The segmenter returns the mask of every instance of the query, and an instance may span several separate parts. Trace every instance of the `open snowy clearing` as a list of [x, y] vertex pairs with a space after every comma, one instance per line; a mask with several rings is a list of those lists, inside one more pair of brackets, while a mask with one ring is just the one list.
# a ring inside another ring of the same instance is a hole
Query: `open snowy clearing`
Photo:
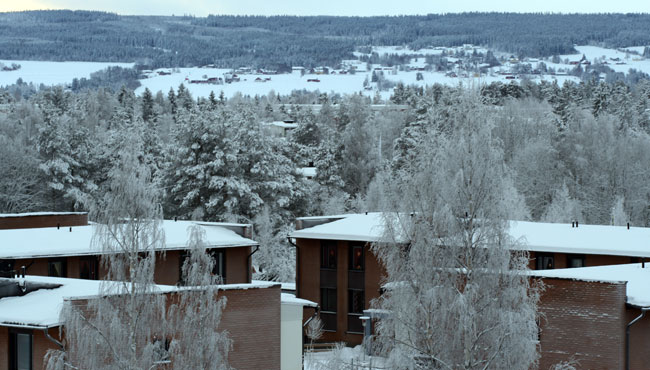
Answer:
[[0, 60], [5, 66], [11, 66], [13, 63], [18, 64], [22, 67], [15, 71], [0, 71], [0, 86], [4, 86], [14, 84], [20, 78], [26, 83], [42, 84], [49, 85], [70, 84], [74, 78], [89, 78], [90, 74], [106, 68], [110, 66], [118, 66], [126, 68], [132, 68], [134, 63], [91, 62], [61, 62], [39, 61], [28, 61]]
[[[438, 83], [453, 86], [461, 84], [465, 86], [478, 86], [495, 82], [510, 83], [514, 77], [498, 74], [511, 72], [515, 65], [507, 62], [501, 66], [490, 68], [487, 73], [467, 72], [457, 68], [451, 70], [457, 77], [442, 72], [420, 71], [402, 71], [378, 65], [371, 65], [369, 72], [364, 62], [348, 60], [341, 63], [344, 65], [357, 67], [356, 74], [341, 74], [339, 70], [331, 74], [301, 74], [296, 72], [289, 74], [266, 75], [262, 74], [239, 74], [240, 81], [227, 84], [202, 84], [190, 83], [191, 80], [202, 80], [213, 77], [220, 78], [233, 70], [227, 69], [203, 68], [182, 68], [170, 70], [171, 74], [159, 75], [154, 73], [152, 77], [141, 80], [142, 86], [135, 91], [141, 95], [146, 87], [155, 93], [160, 90], [164, 93], [183, 84], [187, 87], [194, 97], [207, 97], [213, 91], [218, 95], [222, 90], [228, 99], [239, 93], [250, 96], [265, 95], [272, 91], [281, 94], [289, 94], [295, 90], [317, 91], [331, 93], [349, 94], [360, 93], [372, 97], [377, 93], [376, 83], [370, 83], [368, 88], [364, 88], [364, 80], [372, 81], [372, 71], [380, 67], [386, 80], [394, 83], [401, 82], [408, 85], [426, 86]], [[0, 71], [0, 86], [12, 84], [19, 78], [28, 83], [51, 85], [70, 84], [74, 78], [88, 77], [92, 73], [110, 66], [132, 67], [134, 63], [62, 62], [22, 61], [0, 60], [5, 65], [10, 66], [13, 62], [22, 65], [18, 71]], [[615, 71], [627, 73], [632, 68], [650, 74], [650, 60], [623, 51], [592, 46], [575, 46], [579, 53], [570, 55], [560, 55], [561, 63], [552, 63], [549, 59], [529, 59], [520, 62], [530, 64], [535, 69], [541, 61], [558, 71], [570, 71], [576, 66], [569, 63], [579, 61], [584, 53], [589, 62], [604, 62]], [[422, 49], [413, 51], [401, 46], [374, 46], [372, 51], [383, 55], [390, 54], [413, 55], [440, 55], [443, 49], [448, 51], [463, 50], [471, 54], [473, 49], [467, 50], [463, 47]], [[561, 84], [568, 80], [579, 82], [579, 78], [561, 73], [556, 75], [547, 74], [530, 76], [533, 81], [556, 81]], [[426, 58], [414, 56], [407, 65], [413, 69], [425, 67]], [[391, 89], [379, 92], [382, 98], [387, 99], [391, 93]], [[626, 49], [643, 52], [642, 45]], [[446, 57], [451, 64], [458, 58]], [[482, 48], [475, 48], [480, 52], [487, 52]], [[417, 81], [418, 72], [423, 79]], [[519, 82], [519, 75], [513, 79]]]
[[[250, 96], [265, 95], [272, 91], [282, 94], [289, 94], [294, 90], [320, 91], [330, 93], [350, 94], [359, 93], [372, 97], [376, 92], [375, 83], [370, 84], [373, 88], [369, 90], [364, 89], [363, 83], [366, 78], [371, 82], [372, 72], [360, 71], [353, 75], [349, 74], [331, 74], [327, 75], [307, 74], [303, 76], [296, 74], [280, 74], [276, 75], [246, 74], [239, 75], [242, 81], [229, 84], [214, 85], [208, 84], [190, 84], [189, 80], [202, 78], [204, 75], [208, 77], [221, 77], [230, 70], [218, 69], [190, 68], [181, 68], [178, 73], [141, 80], [142, 86], [136, 89], [136, 94], [143, 94], [145, 87], [154, 92], [161, 91], [165, 93], [171, 88], [176, 89], [180, 84], [184, 84], [194, 97], [208, 97], [213, 90], [217, 96], [223, 90], [225, 97], [229, 98], [239, 93]], [[407, 85], [427, 86], [437, 83], [453, 86], [461, 84], [465, 86], [477, 86], [499, 81], [505, 83], [511, 82], [505, 76], [488, 74], [468, 77], [450, 77], [441, 72], [421, 72], [423, 80], [417, 81], [417, 71], [384, 71], [385, 79], [396, 83], [401, 82]], [[542, 79], [552, 81], [556, 79], [560, 85], [566, 80], [580, 81], [577, 77], [543, 75], [538, 81]], [[389, 98], [392, 91], [380, 91], [383, 100]], [[259, 79], [271, 78], [264, 82], [255, 81]], [[424, 61], [424, 58], [419, 58], [417, 62]], [[310, 81], [315, 79], [319, 82]]]

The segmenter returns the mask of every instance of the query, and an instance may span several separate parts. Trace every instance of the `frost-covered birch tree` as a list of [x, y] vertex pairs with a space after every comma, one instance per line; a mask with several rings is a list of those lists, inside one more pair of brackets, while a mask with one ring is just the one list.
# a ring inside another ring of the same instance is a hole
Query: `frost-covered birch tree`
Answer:
[[389, 313], [376, 324], [376, 344], [388, 357], [391, 368], [403, 369], [529, 369], [537, 362], [537, 329], [536, 325], [538, 290], [531, 286], [527, 276], [527, 254], [512, 251], [513, 242], [506, 233], [507, 221], [513, 214], [522, 214], [519, 210], [512, 212], [512, 186], [502, 158], [502, 153], [491, 134], [492, 124], [474, 99], [466, 97], [449, 126], [454, 128], [450, 133], [430, 132], [417, 148], [415, 159], [393, 175], [385, 185], [386, 239], [372, 248], [386, 268], [385, 293], [372, 305]]
[[93, 242], [102, 252], [102, 267], [106, 271], [97, 296], [84, 300], [68, 301], [61, 313], [66, 344], [63, 350], [50, 351], [47, 356], [47, 369], [152, 369], [162, 364], [169, 369], [193, 368], [216, 369], [227, 368], [228, 339], [217, 330], [225, 300], [217, 300], [216, 280], [210, 274], [213, 262], [201, 247], [197, 236], [191, 236], [192, 251], [190, 261], [183, 266], [184, 279], [194, 287], [172, 293], [171, 303], [154, 282], [155, 256], [162, 253], [165, 240], [161, 224], [162, 216], [158, 190], [155, 186], [142, 155], [141, 141], [135, 138], [118, 157], [116, 163], [109, 173], [109, 190], [90, 213], [97, 222]]

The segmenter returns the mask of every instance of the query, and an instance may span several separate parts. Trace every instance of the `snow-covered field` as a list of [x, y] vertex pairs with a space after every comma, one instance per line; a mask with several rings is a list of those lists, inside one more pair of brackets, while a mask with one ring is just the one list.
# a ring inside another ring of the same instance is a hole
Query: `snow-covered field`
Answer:
[[[215, 85], [205, 84], [191, 84], [190, 81], [216, 77], [223, 78], [225, 73], [232, 72], [227, 69], [191, 68], [176, 69], [171, 75], [159, 75], [141, 80], [142, 86], [135, 91], [140, 94], [147, 88], [154, 92], [161, 91], [165, 93], [171, 88], [175, 89], [183, 83], [195, 97], [207, 97], [213, 90], [217, 95], [222, 91], [229, 98], [239, 93], [250, 96], [267, 94], [272, 91], [282, 94], [289, 94], [294, 90], [303, 90], [345, 94], [360, 93], [369, 96], [376, 95], [376, 84], [369, 84], [373, 89], [364, 89], [364, 80], [372, 80], [372, 72], [367, 70], [366, 64], [357, 60], [343, 61], [346, 66], [354, 65], [357, 70], [356, 74], [306, 74], [301, 76], [299, 73], [271, 75], [251, 74], [240, 74], [241, 81], [228, 84]], [[114, 65], [130, 67], [133, 63], [59, 62], [21, 61], [0, 60], [9, 67], [13, 62], [22, 66], [18, 71], [0, 72], [0, 86], [15, 83], [18, 78], [22, 78], [24, 82], [42, 83], [46, 85], [65, 84], [71, 83], [73, 78], [89, 77], [91, 73]], [[578, 54], [560, 56], [561, 63], [551, 63], [550, 58], [538, 60], [525, 60], [520, 62], [529, 63], [534, 69], [541, 61], [558, 71], [571, 71], [575, 66], [567, 63], [579, 61], [584, 54], [591, 63], [606, 61], [608, 66], [618, 72], [627, 72], [632, 68], [650, 74], [650, 59], [644, 59], [638, 55], [617, 50], [591, 46], [577, 46]], [[419, 71], [424, 79], [417, 81], [417, 71], [396, 71], [383, 69], [385, 79], [396, 83], [400, 82], [422, 86], [438, 83], [454, 86], [461, 84], [465, 86], [474, 86], [499, 81], [506, 83], [512, 82], [498, 72], [507, 72], [515, 66], [506, 62], [501, 66], [492, 68], [488, 73], [480, 74], [458, 70], [453, 70], [458, 77], [449, 76], [442, 72]], [[408, 65], [413, 68], [425, 67], [425, 58], [417, 55], [439, 55], [443, 48], [432, 48], [413, 51], [401, 46], [375, 46], [372, 51], [382, 55], [389, 54], [414, 55]], [[534, 81], [546, 80], [551, 81], [555, 80], [560, 84], [567, 80], [580, 81], [572, 76], [547, 74], [539, 76], [532, 76]], [[447, 53], [463, 50], [467, 53], [472, 53], [472, 49], [465, 47], [444, 48]], [[642, 45], [625, 49], [640, 52], [644, 51]], [[380, 91], [381, 96], [385, 99], [390, 96], [390, 91]], [[448, 57], [449, 62], [453, 63], [458, 58]], [[486, 52], [485, 48], [477, 48], [478, 52]], [[371, 70], [382, 66], [373, 64]], [[256, 81], [259, 78], [265, 82]]]
[[4, 86], [16, 83], [17, 79], [21, 78], [25, 83], [29, 83], [50, 85], [67, 84], [71, 83], [74, 78], [89, 78], [91, 73], [104, 69], [110, 66], [119, 66], [127, 68], [133, 67], [133, 63], [90, 62], [60, 62], [38, 61], [28, 61], [0, 60], [5, 66], [10, 66], [14, 63], [21, 65], [21, 68], [15, 71], [0, 71], [0, 86]]

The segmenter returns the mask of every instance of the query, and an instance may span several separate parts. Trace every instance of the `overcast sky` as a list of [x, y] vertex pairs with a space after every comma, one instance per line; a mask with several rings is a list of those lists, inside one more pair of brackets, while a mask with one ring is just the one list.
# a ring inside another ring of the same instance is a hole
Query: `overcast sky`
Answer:
[[189, 14], [199, 16], [205, 16], [209, 14], [240, 14], [273, 15], [283, 14], [298, 15], [359, 15], [363, 16], [440, 13], [476, 11], [525, 12], [557, 12], [568, 13], [621, 12], [650, 13], [650, 0], [545, 0], [541, 1], [519, 0], [354, 0], [188, 0], [6, 0], [0, 0], [0, 11], [8, 11], [42, 9], [79, 9], [108, 11], [128, 15], [134, 14], [151, 15], [180, 15]]

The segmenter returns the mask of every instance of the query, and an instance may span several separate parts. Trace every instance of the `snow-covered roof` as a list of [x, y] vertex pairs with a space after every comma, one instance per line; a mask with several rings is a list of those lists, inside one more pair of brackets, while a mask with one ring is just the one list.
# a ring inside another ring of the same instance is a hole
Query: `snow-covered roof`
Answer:
[[526, 222], [513, 220], [510, 224], [510, 235], [524, 244], [528, 250], [534, 251], [585, 254], [620, 255], [625, 256], [650, 257], [650, 228], [632, 227], [628, 230], [625, 226], [589, 225], [580, 224], [579, 227], [574, 227], [570, 224]]
[[298, 171], [302, 176], [307, 177], [312, 177], [312, 178], [316, 176], [316, 172], [317, 168], [315, 167], [301, 167], [303, 168], [299, 168]]
[[289, 123], [282, 121], [275, 121], [268, 123], [268, 125], [278, 127], [293, 129], [298, 127], [298, 124], [294, 123]]
[[[650, 257], [650, 228], [617, 226], [591, 225], [580, 224], [578, 228], [568, 224], [519, 221], [511, 221], [509, 231], [510, 235], [521, 243], [522, 247], [531, 251], [582, 254], [616, 255], [642, 257]], [[296, 238], [376, 242], [382, 240], [385, 222], [382, 213], [369, 213], [321, 217], [321, 219], [336, 219], [336, 220], [300, 230], [295, 231], [289, 236]], [[318, 221], [319, 217], [305, 217], [298, 220]]]
[[[296, 238], [338, 240], [363, 241], [372, 242], [380, 241], [384, 232], [384, 223], [383, 214], [378, 212], [373, 213], [341, 215], [337, 216], [328, 216], [322, 218], [336, 218], [341, 217], [340, 219], [304, 229], [293, 231], [289, 237]], [[299, 218], [299, 220], [316, 220], [316, 217]]]
[[[52, 327], [60, 325], [60, 313], [65, 299], [71, 298], [94, 297], [100, 292], [100, 285], [103, 281], [78, 279], [35, 276], [26, 276], [26, 284], [35, 283], [59, 285], [51, 289], [39, 289], [22, 296], [0, 298], [0, 326], [41, 327]], [[172, 286], [163, 286], [158, 286], [161, 291], [169, 291], [176, 288]]]
[[317, 307], [318, 305], [314, 302], [307, 300], [299, 298], [296, 298], [294, 294], [286, 293], [281, 293], [281, 304], [295, 305], [311, 307]]
[[[67, 278], [60, 278], [37, 276], [25, 276], [26, 284], [51, 284], [59, 287], [48, 289], [39, 289], [22, 296], [0, 298], [0, 326], [11, 326], [41, 328], [61, 326], [60, 313], [65, 300], [74, 299], [87, 299], [97, 297], [98, 293], [106, 294], [106, 287], [100, 291], [101, 284], [116, 284], [116, 287], [122, 287], [121, 283], [108, 282], [104, 281]], [[259, 282], [252, 284], [224, 284], [219, 286], [218, 290], [233, 290], [264, 289], [278, 286], [278, 283], [268, 282]], [[171, 292], [184, 289], [191, 289], [191, 287], [180, 287], [165, 285], [156, 285], [156, 290], [160, 292]]]
[[51, 216], [74, 215], [86, 215], [88, 212], [30, 212], [26, 213], [0, 213], [0, 218], [11, 218], [22, 217], [43, 216]]
[[[91, 241], [98, 225], [91, 224], [83, 226], [41, 228], [0, 230], [0, 258], [7, 259], [83, 255], [101, 254], [101, 248]], [[221, 248], [259, 245], [255, 241], [241, 236], [228, 227], [245, 225], [226, 224], [203, 222], [164, 220], [161, 225], [165, 236], [165, 250], [175, 250], [186, 249], [189, 238], [189, 227], [193, 225], [199, 225], [205, 232], [204, 244], [208, 247], [217, 247]]]
[[626, 290], [627, 294], [627, 303], [637, 307], [650, 307], [650, 289], [648, 289], [648, 282], [650, 282], [650, 264], [643, 269], [641, 263], [635, 264], [628, 264], [573, 268], [531, 271], [531, 275], [547, 278], [553, 278], [570, 279], [584, 281], [591, 281], [607, 283], [616, 283], [627, 282]]

